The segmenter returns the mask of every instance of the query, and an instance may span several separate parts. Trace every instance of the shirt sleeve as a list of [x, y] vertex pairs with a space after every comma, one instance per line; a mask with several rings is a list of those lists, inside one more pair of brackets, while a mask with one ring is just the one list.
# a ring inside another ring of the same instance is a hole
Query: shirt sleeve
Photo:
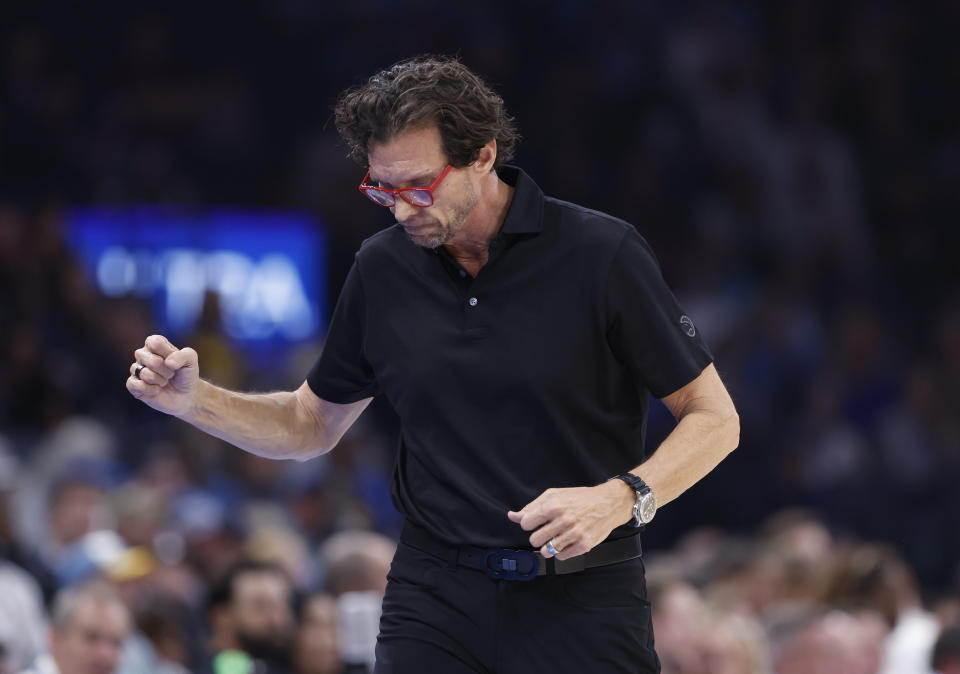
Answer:
[[322, 352], [307, 377], [308, 386], [319, 397], [332, 403], [347, 404], [378, 395], [379, 388], [373, 369], [364, 352], [366, 329], [366, 303], [360, 271], [356, 260], [349, 272], [334, 311]]
[[676, 391], [696, 378], [714, 359], [692, 319], [683, 312], [663, 278], [654, 254], [641, 235], [630, 228], [622, 239], [612, 262], [607, 284], [607, 340], [616, 357], [646, 384], [647, 388], [659, 399]]

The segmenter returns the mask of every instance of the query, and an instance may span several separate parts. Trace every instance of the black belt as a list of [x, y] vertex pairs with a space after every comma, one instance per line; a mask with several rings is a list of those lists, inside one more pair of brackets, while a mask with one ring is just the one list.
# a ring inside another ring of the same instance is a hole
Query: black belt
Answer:
[[635, 559], [642, 555], [640, 535], [633, 535], [623, 538], [605, 541], [584, 554], [565, 560], [544, 557], [537, 551], [527, 549], [485, 548], [467, 545], [451, 545], [436, 538], [421, 528], [406, 522], [400, 536], [401, 542], [428, 554], [445, 560], [454, 566], [461, 566], [481, 571], [494, 580], [515, 580], [528, 581], [538, 576], [575, 573], [587, 569]]

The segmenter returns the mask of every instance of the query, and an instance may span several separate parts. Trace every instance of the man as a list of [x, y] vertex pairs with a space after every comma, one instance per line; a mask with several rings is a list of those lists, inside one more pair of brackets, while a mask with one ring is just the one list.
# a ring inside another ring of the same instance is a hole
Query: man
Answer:
[[[308, 459], [331, 449], [376, 394], [385, 394], [400, 416], [401, 432], [392, 497], [407, 519], [384, 598], [377, 655], [377, 672], [658, 671], [636, 526], [649, 522], [657, 505], [671, 501], [711, 470], [738, 442], [739, 418], [694, 324], [678, 307], [643, 239], [630, 224], [544, 195], [520, 169], [506, 166], [518, 139], [501, 99], [460, 62], [443, 58], [419, 58], [395, 65], [341, 96], [336, 111], [338, 130], [368, 171], [359, 189], [390, 210], [398, 223], [367, 240], [358, 252], [335, 310], [324, 352], [297, 392], [248, 395], [225, 391], [199, 379], [196, 352], [152, 335], [135, 354], [127, 389], [145, 402], [263, 457]], [[660, 397], [680, 422], [664, 443], [643, 461], [648, 391]]]
[[[796, 624], [788, 626], [780, 641], [779, 648], [775, 648], [774, 669], [778, 674], [808, 674], [812, 672], [827, 674], [870, 674], [883, 671], [882, 664], [884, 640], [887, 635], [887, 628], [880, 615], [872, 611], [863, 611], [851, 613], [841, 610], [814, 609], [809, 615], [799, 616]], [[916, 673], [922, 670], [893, 670], [900, 674]]]
[[247, 672], [259, 674], [275, 674], [289, 671], [295, 628], [293, 589], [291, 583], [280, 567], [270, 563], [242, 560], [230, 567], [211, 589], [208, 599], [208, 612], [212, 629], [213, 647], [216, 654], [214, 661], [214, 672]]
[[393, 541], [378, 533], [360, 530], [349, 530], [336, 533], [325, 540], [317, 554], [323, 570], [324, 587], [338, 603], [340, 653], [346, 672], [370, 672], [374, 664], [382, 602], [386, 589], [391, 563], [397, 547]]
[[325, 590], [335, 597], [348, 592], [373, 592], [381, 596], [385, 593], [386, 583], [391, 561], [396, 551], [396, 544], [388, 538], [375, 532], [360, 530], [345, 530], [326, 538], [317, 554], [323, 569]]
[[342, 674], [344, 667], [341, 661], [338, 640], [338, 620], [336, 600], [326, 593], [315, 593], [306, 598], [302, 605], [293, 656], [296, 674]]
[[25, 670], [23, 674], [111, 674], [117, 670], [123, 652], [124, 642], [131, 630], [131, 618], [127, 608], [113, 587], [101, 581], [93, 581], [86, 584], [61, 590], [55, 598], [51, 614], [50, 653], [39, 657], [29, 670]]

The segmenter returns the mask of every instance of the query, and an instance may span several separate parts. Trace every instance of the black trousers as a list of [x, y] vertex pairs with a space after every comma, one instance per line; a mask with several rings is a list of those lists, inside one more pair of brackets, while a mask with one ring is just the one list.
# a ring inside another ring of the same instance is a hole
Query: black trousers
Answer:
[[531, 674], [537, 672], [607, 674], [659, 674], [660, 664], [655, 652], [650, 607], [647, 600], [642, 558], [563, 575], [538, 577], [528, 582], [493, 580], [480, 571], [454, 566], [449, 562], [400, 542], [390, 569], [377, 642], [375, 674], [407, 674], [425, 672], [444, 674]]

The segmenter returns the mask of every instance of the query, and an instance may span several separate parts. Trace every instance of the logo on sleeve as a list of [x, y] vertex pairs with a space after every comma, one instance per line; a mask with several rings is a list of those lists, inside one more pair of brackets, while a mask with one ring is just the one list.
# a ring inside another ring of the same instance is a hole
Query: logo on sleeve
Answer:
[[680, 319], [680, 324], [687, 336], [692, 337], [696, 336], [696, 328], [692, 320], [686, 315], [682, 315]]

